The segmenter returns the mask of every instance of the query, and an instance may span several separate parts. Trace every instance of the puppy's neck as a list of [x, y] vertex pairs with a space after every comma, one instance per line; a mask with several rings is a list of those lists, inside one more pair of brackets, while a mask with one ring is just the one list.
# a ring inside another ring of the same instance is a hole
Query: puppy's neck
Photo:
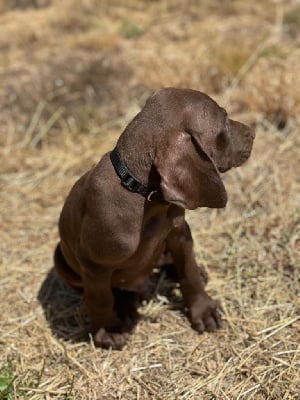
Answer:
[[126, 147], [118, 143], [116, 147], [122, 161], [126, 166], [135, 178], [141, 183], [146, 186], [152, 187], [158, 190], [160, 182], [159, 180], [159, 176], [155, 169], [153, 165], [153, 157], [150, 151], [148, 153], [145, 148], [139, 150], [139, 146], [135, 146], [135, 148], [126, 149]]

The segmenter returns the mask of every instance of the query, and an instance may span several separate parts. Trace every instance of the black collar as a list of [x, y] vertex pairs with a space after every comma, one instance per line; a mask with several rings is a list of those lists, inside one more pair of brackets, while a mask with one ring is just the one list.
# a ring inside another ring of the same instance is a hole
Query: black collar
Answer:
[[151, 201], [151, 198], [154, 194], [159, 193], [161, 198], [162, 197], [160, 192], [139, 182], [130, 171], [127, 166], [123, 163], [118, 152], [116, 148], [110, 153], [110, 159], [118, 176], [120, 177], [122, 185], [128, 190], [139, 194]]

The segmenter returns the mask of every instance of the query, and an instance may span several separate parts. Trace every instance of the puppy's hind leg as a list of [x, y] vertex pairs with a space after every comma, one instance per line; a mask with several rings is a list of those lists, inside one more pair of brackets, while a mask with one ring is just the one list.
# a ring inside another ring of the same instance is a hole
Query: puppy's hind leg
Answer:
[[83, 290], [82, 280], [80, 276], [74, 271], [72, 269], [68, 264], [66, 260], [65, 259], [60, 247], [60, 243], [58, 243], [54, 252], [54, 266], [57, 273], [63, 280], [66, 284], [72, 287], [73, 289], [81, 291]]

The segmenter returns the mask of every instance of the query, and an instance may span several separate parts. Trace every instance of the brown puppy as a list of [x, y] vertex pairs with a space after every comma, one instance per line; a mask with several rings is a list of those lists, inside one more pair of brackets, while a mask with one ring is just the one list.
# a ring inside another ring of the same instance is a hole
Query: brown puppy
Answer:
[[121, 349], [138, 317], [134, 293], [145, 293], [148, 278], [163, 252], [169, 252], [173, 258], [185, 306], [193, 328], [199, 332], [215, 330], [221, 324], [217, 303], [205, 293], [206, 276], [204, 271], [196, 265], [190, 229], [185, 220], [185, 209], [195, 209], [199, 207], [224, 208], [227, 201], [226, 191], [219, 173], [241, 165], [249, 158], [254, 138], [254, 132], [244, 124], [229, 119], [226, 112], [205, 94], [194, 90], [167, 88], [159, 91], [149, 98], [142, 110], [127, 127], [120, 137], [114, 151], [105, 155], [99, 163], [78, 180], [72, 189], [64, 205], [59, 222], [60, 240], [55, 252], [55, 265], [59, 274], [73, 287], [83, 288], [86, 307], [91, 321], [91, 330], [96, 345]]

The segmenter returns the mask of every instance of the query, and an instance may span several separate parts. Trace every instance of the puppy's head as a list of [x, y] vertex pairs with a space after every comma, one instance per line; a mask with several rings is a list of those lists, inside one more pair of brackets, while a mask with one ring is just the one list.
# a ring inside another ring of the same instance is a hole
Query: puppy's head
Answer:
[[211, 99], [207, 96], [201, 93], [197, 102], [192, 104], [187, 110], [185, 114], [185, 119], [184, 123], [185, 129], [191, 135], [193, 139], [211, 159], [214, 163], [219, 172], [225, 172], [231, 168], [240, 166], [249, 158], [251, 151], [255, 135], [253, 130], [243, 123], [229, 119], [227, 112]]
[[156, 166], [161, 178], [161, 189], [166, 200], [188, 209], [194, 209], [202, 206], [214, 208], [220, 208], [225, 207], [227, 200], [227, 194], [219, 172], [225, 172], [231, 168], [240, 166], [249, 158], [255, 136], [251, 128], [239, 122], [229, 119], [225, 110], [209, 97], [201, 92], [180, 90], [174, 94], [180, 98], [179, 104], [182, 110], [182, 117], [181, 122], [167, 128], [165, 142], [158, 150], [156, 160]]

